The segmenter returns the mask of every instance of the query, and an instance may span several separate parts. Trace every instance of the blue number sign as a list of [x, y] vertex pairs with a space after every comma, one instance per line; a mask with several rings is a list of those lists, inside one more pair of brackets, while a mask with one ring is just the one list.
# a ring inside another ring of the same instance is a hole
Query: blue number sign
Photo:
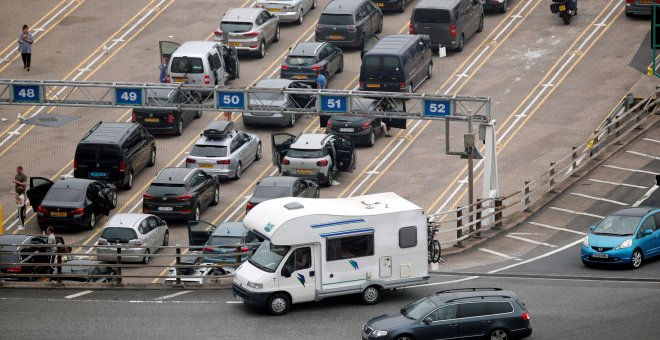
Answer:
[[216, 91], [217, 105], [217, 109], [224, 110], [233, 110], [238, 109], [245, 110], [246, 108], [245, 92], [241, 91], [228, 91]]
[[429, 117], [441, 117], [448, 116], [452, 115], [451, 108], [451, 100], [441, 100], [429, 99], [424, 101], [424, 116]]
[[139, 106], [143, 105], [143, 97], [142, 92], [143, 94], [142, 88], [115, 88], [115, 105], [122, 105]]
[[348, 112], [347, 103], [347, 96], [321, 95], [321, 112], [340, 113], [344, 113]]
[[13, 102], [26, 103], [37, 103], [41, 102], [41, 89], [40, 85], [12, 85], [12, 96]]

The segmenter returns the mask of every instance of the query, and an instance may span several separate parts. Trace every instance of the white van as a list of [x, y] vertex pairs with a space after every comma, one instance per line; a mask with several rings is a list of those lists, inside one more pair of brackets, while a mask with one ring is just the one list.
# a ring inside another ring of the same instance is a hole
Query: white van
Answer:
[[180, 44], [174, 42], [164, 41], [159, 41], [161, 60], [163, 56], [169, 57], [169, 63], [167, 71], [167, 82], [176, 83], [187, 83], [197, 85], [225, 85], [228, 80], [239, 78], [239, 64], [236, 49], [217, 42], [207, 41], [191, 41]]
[[292, 303], [322, 300], [327, 297], [351, 294], [361, 294], [363, 303], [374, 304], [379, 301], [382, 290], [424, 283], [428, 281], [427, 246], [427, 218], [423, 209], [393, 193], [383, 193], [357, 197], [332, 199], [280, 198], [260, 203], [245, 216], [244, 226], [265, 240], [250, 259], [236, 270], [233, 286], [234, 295], [249, 305], [266, 308], [273, 315], [285, 314]]

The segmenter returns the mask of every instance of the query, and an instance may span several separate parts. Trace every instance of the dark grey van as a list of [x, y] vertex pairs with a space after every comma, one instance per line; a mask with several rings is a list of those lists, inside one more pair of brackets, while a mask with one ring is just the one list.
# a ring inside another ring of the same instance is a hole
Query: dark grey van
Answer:
[[422, 0], [414, 9], [412, 13], [409, 33], [429, 36], [430, 44], [433, 49], [437, 49], [441, 46], [458, 51], [459, 52], [463, 50], [465, 41], [475, 34], [483, 30], [484, 16], [483, 6], [481, 0], [448, 0], [444, 1], [430, 0]]
[[329, 3], [324, 10], [319, 18], [315, 33], [315, 41], [329, 42], [338, 47], [362, 47], [367, 39], [381, 32], [383, 27], [383, 16], [381, 10], [369, 0], [336, 0]]
[[153, 136], [141, 125], [137, 123], [108, 123], [98, 122], [81, 140], [77, 146], [74, 159], [74, 177], [92, 179], [105, 182], [109, 182], [126, 189], [132, 189], [134, 176], [146, 167], [155, 165], [156, 159], [156, 148]]
[[382, 39], [370, 50], [364, 54], [360, 71], [359, 90], [368, 91], [405, 92], [411, 93], [426, 79], [431, 77], [433, 64], [432, 59], [432, 52], [426, 40], [416, 35], [391, 35]]

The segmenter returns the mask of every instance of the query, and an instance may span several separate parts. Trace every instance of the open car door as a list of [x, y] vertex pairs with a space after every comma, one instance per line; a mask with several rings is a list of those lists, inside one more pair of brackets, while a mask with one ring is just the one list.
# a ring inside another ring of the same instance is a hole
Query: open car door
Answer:
[[[208, 240], [217, 226], [203, 221], [197, 221], [189, 220], [187, 222], [188, 228], [189, 246], [201, 246], [205, 245]], [[201, 250], [200, 248], [196, 250]]]
[[51, 187], [55, 183], [48, 179], [41, 177], [30, 177], [30, 189], [27, 190], [26, 195], [29, 200], [34, 212], [36, 212], [39, 206], [43, 200], [45, 196]]
[[226, 71], [229, 75], [231, 80], [239, 78], [240, 70], [240, 66], [238, 58], [238, 54], [236, 48], [228, 46], [223, 44], [222, 47], [222, 54], [226, 69]]
[[166, 41], [159, 41], [160, 55], [160, 62], [162, 62], [162, 58], [166, 56], [171, 62], [171, 56], [175, 50], [179, 47], [180, 47], [180, 44], [174, 42]]
[[88, 188], [89, 196], [94, 205], [94, 213], [99, 214], [109, 215], [111, 202], [110, 203], [110, 198], [103, 185], [97, 182], [93, 182]]
[[282, 160], [286, 155], [289, 150], [291, 145], [296, 137], [297, 136], [287, 133], [280, 132], [282, 133], [271, 133], [272, 149], [272, 163], [277, 166], [279, 171], [281, 172], [281, 164]]
[[[396, 113], [405, 113], [406, 111], [405, 101], [397, 99], [387, 98], [383, 103], [383, 111], [387, 112]], [[403, 118], [383, 118], [382, 121], [385, 122], [388, 127], [393, 128], [406, 129], [407, 125], [407, 119]]]
[[[314, 107], [315, 103], [315, 99], [312, 95], [302, 94], [292, 94], [288, 95], [293, 102], [296, 108], [310, 108]], [[299, 82], [292, 82], [288, 88], [295, 89], [312, 89], [311, 85], [306, 84]]]
[[327, 126], [327, 122], [330, 120], [331, 116], [332, 115], [325, 115], [321, 114], [320, 116], [319, 114], [319, 120], [320, 128], [326, 128]]
[[337, 156], [336, 165], [338, 170], [342, 172], [352, 172], [356, 168], [357, 158], [354, 147], [353, 142], [348, 138], [340, 137], [336, 137], [335, 142], [336, 158]]

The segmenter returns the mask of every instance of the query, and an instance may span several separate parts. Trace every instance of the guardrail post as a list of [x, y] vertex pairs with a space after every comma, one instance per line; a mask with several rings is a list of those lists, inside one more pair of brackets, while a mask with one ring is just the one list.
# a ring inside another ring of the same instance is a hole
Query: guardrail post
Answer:
[[573, 177], [577, 177], [576, 173], [577, 165], [578, 167], [577, 160], [577, 147], [573, 146], [572, 149], [573, 150], [572, 155], [572, 170], [571, 176]]
[[116, 283], [119, 285], [123, 284], [122, 283], [122, 273], [121, 254], [121, 247], [117, 247], [117, 262], [116, 260], [117, 265], [117, 269], [116, 274], [117, 272], [117, 278]]
[[502, 208], [503, 204], [503, 200], [502, 199], [498, 197], [499, 198], [495, 198], [495, 219], [493, 228], [500, 229], [502, 229], [502, 213], [503, 209]]
[[61, 255], [56, 255], [56, 261], [57, 267], [56, 271], [58, 276], [57, 275], [57, 280], [56, 280], [58, 285], [62, 284], [62, 279], [61, 274], [62, 276], [62, 270]]
[[181, 278], [179, 277], [180, 273], [179, 273], [181, 261], [181, 256], [180, 258], [181, 253], [180, 244], [176, 244], [176, 260], [175, 264], [176, 264], [175, 270], [176, 278], [176, 284], [177, 286], [181, 285]]
[[462, 228], [463, 224], [462, 217], [463, 213], [462, 212], [462, 208], [459, 206], [457, 209], [456, 215], [457, 219], [456, 226], [457, 224], [457, 241], [454, 246], [455, 247], [463, 247], [462, 241], [461, 239], [463, 235], [463, 231]]
[[549, 181], [549, 192], [553, 192], [554, 194], [554, 187], [556, 183], [555, 177], [556, 175], [555, 165], [556, 163], [555, 162], [551, 162], [550, 164]]
[[530, 205], [530, 196], [529, 198], [530, 190], [529, 185], [530, 181], [525, 181], [525, 184], [523, 194], [523, 202], [522, 200], [523, 205], [522, 210], [525, 211], [529, 211], [528, 208], [529, 203]]
[[476, 238], [481, 238], [481, 233], [480, 231], [482, 227], [482, 209], [483, 203], [482, 205], [483, 200], [482, 199], [478, 199], [476, 205], [476, 219], [475, 228], [477, 232], [474, 236]]

